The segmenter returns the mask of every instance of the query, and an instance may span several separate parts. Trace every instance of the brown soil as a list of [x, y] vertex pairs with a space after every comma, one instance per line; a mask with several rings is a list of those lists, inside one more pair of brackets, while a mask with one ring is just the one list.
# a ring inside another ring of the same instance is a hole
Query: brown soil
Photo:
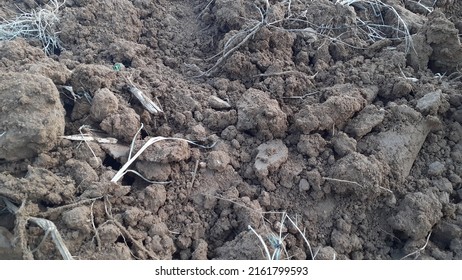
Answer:
[[[72, 257], [79, 259], [265, 259], [264, 247], [249, 226], [264, 238], [271, 252], [278, 247], [273, 238], [282, 235], [284, 249], [279, 258], [302, 259], [399, 259], [427, 245], [409, 258], [430, 259], [462, 259], [462, 43], [462, 5], [457, 1], [438, 1], [431, 13], [421, 5], [429, 7], [436, 1], [411, 1], [383, 0], [381, 7], [359, 2], [349, 7], [330, 1], [271, 1], [267, 11], [265, 1], [189, 0], [68, 0], [60, 10], [59, 36], [62, 48], [45, 55], [39, 42], [20, 38], [0, 43], [0, 210], [0, 258], [62, 259], [61, 254], [52, 241], [31, 217], [44, 218], [54, 223]], [[148, 147], [130, 167], [151, 182], [129, 172], [118, 182], [110, 181], [128, 159], [134, 137], [132, 156], [153, 136], [184, 138], [197, 144], [167, 139]], [[8, 18], [43, 5], [49, 1], [7, 0], [0, 3], [0, 17]], [[131, 92], [134, 86], [162, 108], [163, 113], [149, 112]], [[372, 37], [362, 23], [386, 24], [397, 28], [379, 28], [382, 38]], [[107, 141], [77, 141], [61, 137], [86, 133]], [[391, 8], [398, 12], [410, 31], [407, 40]], [[284, 211], [300, 228], [281, 217]]]

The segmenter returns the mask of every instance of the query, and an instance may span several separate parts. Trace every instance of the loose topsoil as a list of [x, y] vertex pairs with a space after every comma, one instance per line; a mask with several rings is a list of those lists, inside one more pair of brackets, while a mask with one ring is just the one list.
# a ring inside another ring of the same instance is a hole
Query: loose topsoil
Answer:
[[[74, 259], [267, 259], [259, 234], [276, 259], [462, 259], [462, 46], [459, 39], [462, 32], [462, 3], [450, 0], [397, 1], [333, 1], [162, 0], [67, 0], [57, 14], [60, 20], [55, 27], [61, 44], [46, 55], [40, 42], [26, 37], [0, 42], [0, 258], [62, 259], [58, 246], [67, 248]], [[48, 1], [8, 0], [0, 2], [0, 18], [12, 20], [21, 13], [45, 8]], [[152, 138], [159, 136], [181, 139], [159, 141], [143, 151], [120, 180], [113, 180], [116, 172]], [[138, 89], [164, 112], [149, 111], [132, 93]], [[49, 234], [33, 218], [42, 218], [54, 223], [57, 229]], [[56, 232], [63, 238], [56, 246]], [[82, 141], [82, 135], [94, 137]]]

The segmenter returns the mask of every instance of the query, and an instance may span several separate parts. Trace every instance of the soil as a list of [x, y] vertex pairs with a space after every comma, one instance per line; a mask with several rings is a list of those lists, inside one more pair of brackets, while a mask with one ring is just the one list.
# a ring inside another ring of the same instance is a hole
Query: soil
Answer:
[[[267, 1], [191, 0], [67, 0], [59, 11], [59, 45], [48, 57], [38, 41], [21, 38], [0, 43], [0, 210], [0, 259], [63, 259], [54, 241], [32, 218], [41, 218], [52, 221], [74, 259], [264, 259], [268, 257], [256, 233], [262, 237], [272, 254], [282, 259], [462, 259], [462, 44], [462, 4], [458, 1], [410, 1], [384, 0], [376, 5], [361, 0], [350, 6], [327, 0], [311, 1]], [[0, 18], [12, 19], [22, 12], [41, 8], [49, 1], [5, 0], [0, 5]], [[177, 138], [157, 142], [145, 149], [129, 168], [137, 173], [129, 172], [117, 181], [113, 179], [119, 169], [150, 140], [157, 136]], [[132, 94], [134, 87], [159, 106], [162, 112], [151, 110]], [[82, 133], [93, 138], [82, 141]]]

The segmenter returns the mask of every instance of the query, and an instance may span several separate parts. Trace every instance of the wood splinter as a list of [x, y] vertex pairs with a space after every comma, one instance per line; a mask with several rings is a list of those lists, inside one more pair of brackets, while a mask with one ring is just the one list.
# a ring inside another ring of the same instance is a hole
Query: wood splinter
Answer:
[[129, 89], [130, 93], [132, 93], [140, 102], [144, 107], [146, 109], [152, 114], [156, 114], [164, 112], [163, 111], [160, 107], [156, 105], [153, 101], [149, 99], [149, 97], [145, 95], [142, 91], [137, 88], [133, 86], [130, 86]]

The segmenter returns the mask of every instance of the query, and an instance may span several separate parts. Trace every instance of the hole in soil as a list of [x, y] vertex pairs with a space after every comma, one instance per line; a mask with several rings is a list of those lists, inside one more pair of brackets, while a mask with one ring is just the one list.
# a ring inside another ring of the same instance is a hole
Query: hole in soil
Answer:
[[311, 56], [310, 54], [309, 58], [308, 65], [312, 67], [314, 67], [315, 61], [314, 60], [314, 56]]
[[132, 64], [132, 60], [125, 59], [121, 62], [126, 68], [130, 68]]
[[119, 170], [121, 167], [123, 165], [112, 157], [108, 155], [107, 154], [103, 161], [103, 165], [108, 167], [112, 167], [112, 169], [117, 170]]
[[126, 173], [122, 179], [122, 185], [129, 186], [133, 185], [134, 181], [135, 183], [136, 178], [130, 175], [130, 173]]
[[450, 196], [450, 201], [455, 204], [457, 204], [461, 202], [462, 200], [461, 196], [457, 193], [460, 192], [462, 192], [462, 190], [457, 190], [459, 191], [453, 191]]
[[70, 116], [74, 107], [74, 104], [65, 100], [62, 103], [66, 113], [66, 116]]
[[145, 139], [148, 135], [149, 136], [147, 132], [145, 131], [147, 130], [142, 129], [140, 133], [141, 137], [141, 139]]
[[59, 48], [53, 48], [53, 54], [57, 55], [58, 56], [61, 54], [62, 50], [62, 49], [58, 47]]
[[122, 236], [119, 236], [115, 242], [116, 243], [124, 243], [124, 244], [126, 243], [128, 247], [131, 247], [132, 246], [132, 242], [129, 240], [125, 238], [121, 235]]
[[404, 243], [408, 238], [409, 240], [409, 237], [405, 232], [398, 230], [394, 230], [393, 233], [394, 236]]

